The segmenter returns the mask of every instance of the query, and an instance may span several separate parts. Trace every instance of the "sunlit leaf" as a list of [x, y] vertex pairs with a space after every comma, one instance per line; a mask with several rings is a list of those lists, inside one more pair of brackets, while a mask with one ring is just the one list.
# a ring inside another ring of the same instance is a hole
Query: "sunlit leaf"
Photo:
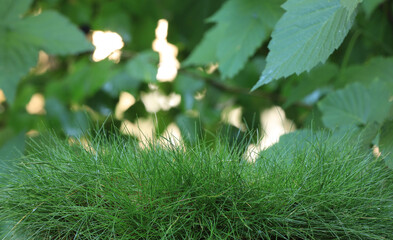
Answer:
[[294, 73], [299, 74], [312, 68], [321, 62], [325, 62], [332, 52], [340, 46], [352, 25], [355, 14], [349, 11], [341, 5], [340, 0], [333, 0], [329, 1], [323, 0], [288, 0], [283, 6], [286, 11], [275, 27], [269, 47], [270, 51], [267, 58], [267, 65], [260, 78], [253, 90], [276, 79], [289, 76]]
[[216, 23], [216, 26], [206, 33], [204, 38], [186, 62], [186, 64], [206, 64], [214, 62], [218, 62], [220, 71], [223, 78], [230, 78], [236, 75], [244, 66], [248, 59], [256, 50], [269, 36], [270, 32], [281, 15], [283, 10], [280, 7], [282, 0], [267, 0], [263, 1], [255, 0], [244, 1], [238, 0], [230, 0], [225, 3], [220, 10], [208, 20]]

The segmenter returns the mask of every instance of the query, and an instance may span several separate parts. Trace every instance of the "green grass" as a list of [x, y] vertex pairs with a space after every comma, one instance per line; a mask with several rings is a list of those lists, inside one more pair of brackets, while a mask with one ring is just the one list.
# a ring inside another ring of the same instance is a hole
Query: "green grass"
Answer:
[[244, 161], [241, 153], [223, 141], [207, 142], [202, 140], [182, 147], [164, 148], [152, 141], [148, 147], [142, 150], [135, 141], [116, 134], [110, 135], [100, 132], [89, 139], [92, 149], [87, 150], [78, 144], [71, 144], [52, 135], [39, 142], [31, 142], [28, 156], [21, 159], [0, 178], [0, 220], [9, 225], [3, 239], [319, 239], [390, 239], [393, 235], [393, 195], [392, 172], [371, 155], [364, 154], [346, 138], [339, 139], [331, 137], [311, 137], [312, 141], [299, 142], [295, 140], [292, 145], [280, 144], [261, 154], [260, 158], [255, 164]]

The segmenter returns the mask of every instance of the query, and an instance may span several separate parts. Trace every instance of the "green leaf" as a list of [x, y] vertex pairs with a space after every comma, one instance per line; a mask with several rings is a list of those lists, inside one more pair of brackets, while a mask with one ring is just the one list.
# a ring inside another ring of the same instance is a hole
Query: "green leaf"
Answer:
[[28, 0], [17, 0], [13, 1], [7, 0], [0, 2], [0, 19], [2, 19], [0, 26], [0, 87], [4, 92], [9, 102], [13, 102], [18, 84], [21, 78], [29, 73], [30, 69], [36, 65], [39, 50], [43, 49], [52, 54], [65, 54], [69, 53], [73, 54], [92, 49], [92, 47], [80, 31], [67, 20], [57, 13], [51, 11], [45, 12], [37, 16], [33, 16], [21, 19], [22, 15], [28, 8], [32, 1]]
[[392, 102], [389, 102], [390, 95], [388, 90], [386, 89], [386, 85], [379, 81], [374, 81], [368, 88], [358, 83], [354, 83], [343, 89], [334, 92], [330, 94], [317, 105], [323, 114], [322, 121], [329, 128], [334, 129], [338, 127], [346, 127], [355, 125], [360, 126], [375, 122], [381, 125], [388, 115]]
[[289, 93], [286, 101], [283, 107], [285, 108], [292, 105], [292, 104], [305, 98], [306, 96], [323, 87], [338, 73], [338, 68], [335, 64], [329, 63], [323, 64], [325, 65], [318, 66], [313, 69], [308, 73], [304, 73], [296, 77], [298, 84], [294, 85], [290, 85], [286, 88], [289, 88]]
[[223, 78], [230, 78], [236, 75], [244, 66], [248, 59], [256, 50], [269, 36], [270, 32], [282, 13], [279, 5], [284, 1], [270, 0], [263, 1], [257, 0], [242, 1], [240, 0], [230, 0], [225, 3], [220, 10], [209, 19], [209, 21], [217, 23], [215, 27], [208, 31], [200, 44], [186, 61], [186, 64], [207, 64], [218, 61], [219, 65], [219, 69]]
[[380, 138], [379, 143], [379, 147], [383, 157], [384, 157], [386, 165], [390, 168], [393, 169], [393, 119], [389, 121], [385, 122], [383, 126], [382, 126]]
[[[22, 132], [17, 135], [9, 139], [0, 147], [0, 165], [4, 164], [7, 160], [15, 159], [23, 155], [23, 152], [25, 148], [25, 132]], [[2, 169], [4, 168], [0, 168], [0, 170]]]
[[18, 21], [21, 17], [21, 15], [25, 13], [29, 8], [32, 2], [32, 0], [2, 0], [0, 3], [0, 17], [1, 21], [0, 25], [8, 25], [15, 21]]
[[152, 51], [146, 51], [139, 54], [135, 57], [128, 61], [126, 65], [126, 70], [130, 77], [135, 79], [136, 80], [143, 81], [151, 83], [156, 81], [156, 78], [158, 67], [157, 68], [158, 62], [158, 54]]
[[93, 46], [87, 40], [83, 33], [65, 17], [54, 11], [46, 11], [37, 16], [29, 17], [15, 24], [15, 33], [22, 35], [32, 44], [50, 54], [59, 55], [73, 54], [93, 50]]
[[55, 97], [64, 101], [65, 102], [72, 101], [75, 103], [82, 103], [85, 99], [94, 95], [107, 81], [111, 80], [112, 76], [115, 72], [113, 71], [114, 63], [108, 60], [95, 63], [92, 63], [90, 60], [86, 61], [81, 60], [75, 64], [72, 70], [62, 81], [58, 82], [59, 81], [54, 82], [47, 87], [46, 95], [49, 96]]
[[368, 19], [374, 11], [381, 3], [385, 1], [386, 0], [365, 0], [362, 5], [367, 17]]
[[377, 79], [378, 79], [384, 82], [389, 86], [390, 92], [393, 96], [393, 57], [375, 57], [363, 64], [357, 65], [353, 65], [343, 70], [342, 75], [338, 84], [339, 86], [343, 86], [348, 83], [355, 82], [360, 82], [366, 85]]
[[192, 52], [190, 56], [187, 58], [183, 64], [184, 66], [197, 65], [206, 65], [218, 62], [218, 59], [216, 55], [216, 51], [219, 45], [225, 37], [225, 33], [228, 26], [227, 24], [219, 24], [221, 25], [216, 25], [207, 31], [204, 36], [202, 40]]
[[252, 90], [279, 78], [288, 76], [294, 73], [299, 74], [312, 68], [321, 62], [325, 62], [331, 53], [340, 46], [352, 25], [353, 20], [356, 14], [349, 11], [341, 5], [340, 0], [288, 0], [283, 6], [287, 12], [281, 18], [275, 27], [269, 47], [270, 51], [267, 58], [267, 65], [261, 77]]
[[[51, 124], [60, 124], [61, 127], [68, 136], [75, 136], [75, 137], [83, 135], [86, 131], [89, 126], [88, 125], [89, 121], [86, 113], [80, 111], [72, 112], [63, 104], [56, 98], [48, 98], [45, 107]], [[60, 128], [57, 125], [56, 128]]]
[[356, 7], [364, 0], [341, 0], [341, 2], [342, 6], [344, 6], [351, 14], [355, 11]]

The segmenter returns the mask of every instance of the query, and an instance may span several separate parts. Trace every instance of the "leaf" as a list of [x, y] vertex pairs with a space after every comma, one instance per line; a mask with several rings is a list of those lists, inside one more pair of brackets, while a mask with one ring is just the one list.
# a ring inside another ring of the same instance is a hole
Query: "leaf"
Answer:
[[0, 87], [4, 92], [9, 102], [13, 102], [18, 84], [21, 78], [29, 73], [30, 69], [36, 65], [38, 57], [39, 50], [43, 49], [53, 54], [59, 54], [76, 53], [93, 49], [81, 32], [67, 20], [59, 14], [49, 11], [36, 16], [29, 17], [21, 19], [22, 14], [27, 10], [31, 2], [30, 0], [18, 0], [12, 1], [8, 0], [0, 1], [0, 19], [2, 19], [0, 26]]
[[106, 82], [110, 80], [112, 76], [115, 72], [113, 71], [114, 63], [108, 60], [99, 62], [93, 63], [89, 60], [87, 61], [83, 61], [84, 59], [80, 61], [75, 63], [73, 68], [71, 72], [61, 81], [57, 81], [50, 84], [47, 88], [46, 95], [58, 98], [65, 102], [72, 101], [75, 103], [83, 103], [84, 100], [94, 95]]
[[379, 143], [379, 147], [383, 157], [384, 157], [386, 165], [390, 168], [393, 169], [393, 119], [389, 121], [385, 122], [383, 126], [382, 126]]
[[147, 51], [137, 55], [137, 56], [128, 61], [125, 68], [130, 77], [131, 77], [136, 80], [143, 81], [151, 83], [156, 81], [156, 77], [158, 68], [157, 66], [158, 62], [158, 56], [155, 52], [151, 51]]
[[15, 33], [22, 35], [29, 40], [30, 43], [50, 54], [59, 55], [73, 54], [93, 50], [93, 46], [89, 43], [83, 33], [65, 17], [56, 12], [48, 10], [37, 16], [29, 17], [15, 24]]
[[2, 0], [0, 3], [0, 17], [1, 21], [0, 25], [10, 25], [12, 22], [17, 21], [21, 18], [21, 15], [25, 13], [29, 8], [32, 2], [32, 0]]
[[366, 14], [366, 17], [369, 18], [374, 11], [381, 3], [385, 1], [386, 0], [364, 0], [362, 6]]
[[[47, 113], [51, 124], [52, 123], [60, 124], [65, 133], [69, 136], [73, 136], [77, 137], [83, 135], [86, 131], [88, 127], [88, 121], [87, 114], [80, 111], [75, 112], [71, 112], [65, 105], [61, 103], [58, 99], [52, 97], [47, 99], [45, 107]], [[55, 126], [58, 128], [60, 126]]]
[[[5, 161], [18, 158], [22, 155], [25, 148], [25, 132], [22, 132], [17, 135], [9, 139], [0, 147], [0, 165], [4, 164]], [[0, 170], [2, 169], [4, 168], [0, 168]]]
[[215, 27], [208, 31], [202, 41], [197, 47], [186, 62], [187, 65], [194, 64], [207, 64], [218, 61], [219, 65], [219, 69], [223, 78], [230, 78], [236, 75], [244, 66], [248, 59], [265, 40], [269, 37], [269, 33], [281, 15], [282, 11], [279, 5], [284, 1], [270, 0], [261, 1], [257, 0], [242, 1], [240, 0], [230, 0], [225, 3], [220, 10], [209, 19], [209, 21], [217, 23]]
[[355, 82], [360, 82], [364, 84], [368, 84], [377, 79], [378, 79], [384, 82], [389, 86], [390, 92], [393, 96], [393, 57], [375, 57], [363, 64], [349, 66], [348, 68], [344, 69], [339, 83], [337, 84], [342, 87], [348, 83]]
[[356, 125], [361, 126], [374, 122], [382, 124], [388, 115], [392, 102], [389, 102], [390, 93], [386, 88], [385, 84], [379, 81], [374, 81], [368, 88], [358, 83], [354, 83], [343, 89], [334, 92], [330, 94], [317, 105], [323, 114], [322, 121], [328, 128], [333, 129], [340, 127], [344, 127]]
[[341, 0], [341, 5], [345, 7], [350, 13], [353, 13], [358, 5], [364, 0]]
[[288, 0], [283, 6], [287, 12], [281, 18], [277, 24], [272, 34], [272, 39], [268, 46], [270, 51], [267, 57], [267, 65], [261, 77], [252, 90], [279, 78], [288, 76], [294, 73], [299, 74], [312, 68], [321, 62], [325, 62], [331, 53], [340, 46], [352, 25], [352, 23], [356, 14], [349, 11], [341, 5], [340, 0], [333, 0], [329, 1], [323, 0]]
[[288, 86], [290, 92], [289, 93], [286, 101], [283, 107], [286, 108], [290, 106], [294, 103], [303, 99], [310, 94], [323, 87], [338, 73], [338, 69], [337, 65], [331, 63], [327, 63], [316, 67], [308, 73], [304, 73], [296, 77], [297, 82], [300, 82], [296, 85], [292, 85], [292, 84]]
[[194, 104], [195, 100], [196, 101], [194, 97], [197, 92], [203, 89], [205, 85], [203, 81], [197, 79], [191, 76], [183, 74], [179, 74], [174, 83], [174, 91], [181, 94], [182, 102], [182, 107], [183, 105], [185, 110], [189, 110], [193, 108]]
[[219, 24], [221, 25], [216, 25], [207, 31], [204, 36], [202, 40], [192, 52], [190, 56], [185, 60], [183, 64], [184, 66], [197, 65], [206, 65], [218, 62], [218, 59], [216, 55], [216, 51], [220, 42], [225, 38], [225, 33], [228, 26], [227, 24]]

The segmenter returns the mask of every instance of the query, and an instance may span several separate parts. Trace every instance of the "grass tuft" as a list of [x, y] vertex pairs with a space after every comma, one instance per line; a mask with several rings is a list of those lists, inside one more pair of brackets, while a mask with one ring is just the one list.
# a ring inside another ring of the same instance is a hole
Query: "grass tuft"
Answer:
[[0, 220], [10, 226], [3, 239], [320, 239], [389, 239], [393, 234], [393, 195], [392, 172], [371, 155], [364, 154], [354, 144], [343, 138], [338, 141], [330, 137], [313, 139], [305, 145], [295, 143], [291, 146], [277, 145], [271, 153], [263, 152], [255, 164], [243, 160], [241, 151], [222, 141], [209, 142], [201, 140], [181, 147], [162, 147], [156, 140], [141, 148], [136, 141], [117, 134], [98, 132], [90, 137], [88, 144], [72, 144], [53, 135], [46, 137], [43, 142], [30, 142], [30, 153], [0, 177]]

